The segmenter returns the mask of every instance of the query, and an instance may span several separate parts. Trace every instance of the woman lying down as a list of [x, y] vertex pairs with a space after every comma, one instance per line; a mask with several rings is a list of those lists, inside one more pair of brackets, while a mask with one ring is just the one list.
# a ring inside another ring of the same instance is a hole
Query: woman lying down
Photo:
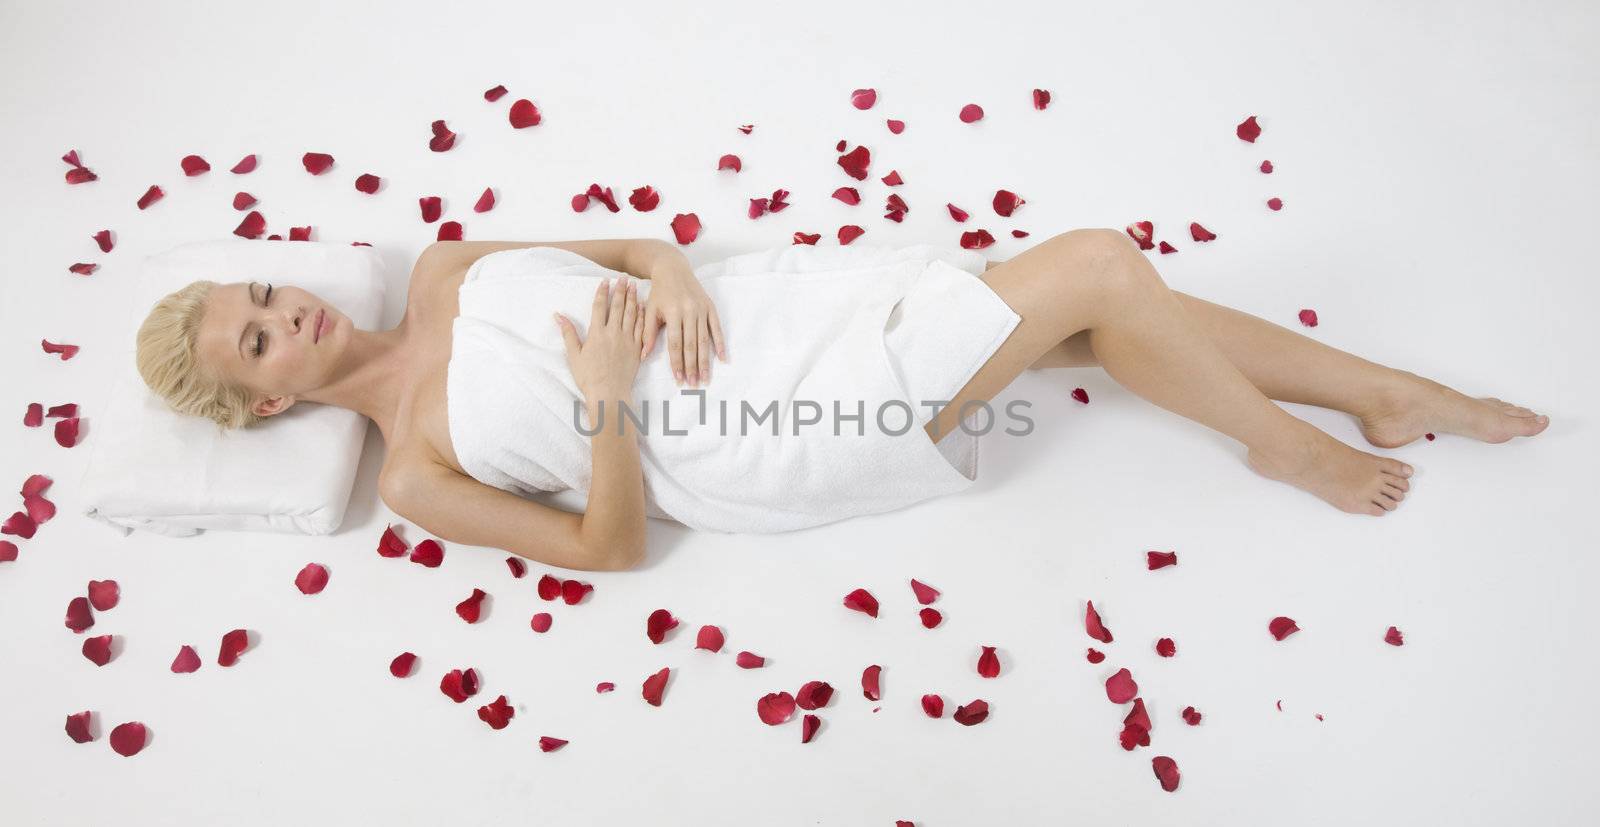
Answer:
[[[647, 514], [708, 531], [776, 533], [889, 510], [964, 489], [975, 477], [975, 435], [997, 428], [1025, 435], [1033, 426], [1024, 402], [993, 411], [987, 403], [1027, 368], [1099, 366], [1136, 395], [1243, 442], [1249, 467], [1350, 513], [1382, 516], [1400, 505], [1410, 489], [1411, 466], [1351, 447], [1285, 411], [1272, 399], [1321, 406], [1356, 416], [1368, 443], [1394, 449], [1436, 431], [1498, 443], [1543, 432], [1549, 418], [1493, 397], [1473, 398], [1420, 376], [1351, 355], [1248, 314], [1171, 290], [1129, 236], [1112, 229], [1078, 229], [1049, 238], [1008, 261], [985, 264], [975, 252], [927, 247], [774, 248], [693, 269], [674, 244], [646, 239], [545, 242], [440, 242], [427, 248], [414, 267], [402, 322], [388, 330], [359, 330], [335, 307], [294, 284], [195, 282], [159, 301], [138, 332], [137, 366], [149, 387], [179, 412], [210, 418], [224, 428], [250, 427], [306, 401], [352, 409], [376, 422], [387, 446], [378, 483], [381, 497], [399, 515], [445, 540], [502, 549], [547, 564], [579, 570], [623, 570], [644, 560]], [[587, 496], [581, 514], [536, 502], [533, 493], [570, 491]]]

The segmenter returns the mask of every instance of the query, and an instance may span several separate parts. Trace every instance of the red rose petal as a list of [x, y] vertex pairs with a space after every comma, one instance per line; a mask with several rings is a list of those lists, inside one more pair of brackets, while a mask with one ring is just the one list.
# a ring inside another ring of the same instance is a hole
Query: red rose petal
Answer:
[[67, 171], [65, 175], [65, 179], [68, 184], [79, 184], [98, 179], [92, 171], [85, 167], [76, 167]]
[[1180, 774], [1176, 764], [1171, 758], [1164, 756], [1157, 756], [1152, 759], [1153, 771], [1159, 780], [1163, 790], [1170, 792], [1174, 791], [1179, 787]]
[[805, 714], [802, 719], [801, 738], [801, 743], [810, 743], [820, 726], [820, 718], [813, 714]]
[[1110, 643], [1114, 640], [1111, 632], [1105, 627], [1100, 616], [1093, 606], [1092, 601], [1088, 601], [1085, 616], [1085, 629], [1089, 636], [1104, 643]]
[[119, 754], [125, 757], [130, 757], [141, 751], [146, 744], [147, 734], [145, 725], [139, 722], [127, 722], [119, 725], [112, 730], [109, 738], [112, 749]]
[[1431, 432], [1429, 432], [1424, 435], [1427, 441], [1434, 441], [1437, 437]]
[[437, 152], [443, 152], [451, 149], [457, 136], [453, 131], [449, 130], [444, 120], [434, 120], [431, 125], [432, 137], [429, 143], [430, 150]]
[[302, 158], [302, 163], [305, 169], [312, 175], [321, 175], [329, 169], [334, 162], [333, 156], [323, 153], [306, 152]]
[[985, 229], [981, 229], [974, 231], [962, 232], [960, 239], [960, 247], [967, 249], [983, 249], [992, 245], [995, 241], [994, 237]]
[[369, 173], [360, 175], [355, 181], [354, 185], [357, 190], [366, 194], [374, 194], [378, 189], [381, 183], [381, 178], [375, 175]]
[[164, 191], [158, 186], [152, 184], [147, 190], [139, 199], [137, 203], [138, 209], [143, 210], [160, 199], [164, 196]]
[[432, 223], [440, 218], [442, 209], [441, 207], [442, 201], [439, 196], [427, 196], [419, 198], [419, 204], [422, 220], [426, 223]]
[[569, 743], [568, 741], [542, 735], [539, 739], [539, 746], [542, 752], [550, 752], [556, 750]]
[[979, 723], [987, 718], [989, 710], [987, 702], [979, 699], [957, 708], [952, 715], [952, 719], [965, 726], [971, 726]]
[[546, 633], [551, 627], [553, 619], [549, 613], [541, 612], [532, 616], [530, 623], [530, 627], [537, 633]]
[[1175, 552], [1147, 551], [1147, 570], [1153, 570], [1177, 564], [1177, 557]]
[[392, 659], [389, 670], [394, 677], [399, 678], [404, 678], [408, 677], [412, 674], [414, 665], [417, 659], [415, 654], [408, 652], [404, 652]]
[[923, 710], [928, 717], [935, 718], [940, 718], [943, 714], [944, 703], [942, 697], [936, 694], [924, 694], [921, 699], [921, 703]]
[[832, 197], [848, 205], [857, 205], [861, 202], [859, 193], [855, 188], [849, 187], [841, 187], [833, 192]]
[[795, 699], [787, 692], [779, 692], [765, 695], [758, 700], [757, 707], [758, 716], [761, 721], [769, 725], [778, 725], [786, 722], [792, 718], [796, 708]]
[[489, 725], [492, 729], [499, 730], [505, 728], [514, 714], [514, 708], [509, 705], [506, 696], [500, 695], [491, 703], [480, 707], [477, 711], [478, 717]]
[[698, 632], [695, 648], [707, 650], [713, 652], [720, 652], [725, 642], [724, 634], [719, 628], [713, 625], [703, 625]]
[[[1081, 388], [1072, 388], [1072, 398], [1086, 405], [1089, 404], [1089, 392]], [[1109, 639], [1106, 643], [1110, 643]]]
[[326, 586], [329, 580], [329, 571], [323, 566], [316, 563], [309, 563], [299, 572], [295, 579], [295, 585], [303, 594], [310, 595], [320, 593]]
[[241, 211], [246, 209], [257, 203], [257, 199], [249, 193], [241, 191], [235, 194], [232, 203], [234, 208]]
[[772, 194], [768, 208], [770, 212], [776, 213], [781, 211], [790, 204], [785, 200], [789, 194], [789, 190], [777, 189]]
[[445, 676], [440, 685], [441, 690], [456, 702], [461, 703], [478, 692], [479, 685], [478, 676], [474, 669], [469, 668], [465, 670], [453, 670]]
[[996, 192], [992, 200], [992, 206], [996, 213], [1004, 217], [1010, 217], [1015, 209], [1025, 204], [1025, 200], [1016, 194], [1007, 190], [1001, 189]]
[[1000, 666], [998, 658], [995, 653], [995, 647], [989, 646], [982, 646], [982, 651], [977, 663], [977, 671], [980, 676], [986, 678], [994, 678], [1000, 675]]
[[853, 224], [847, 224], [839, 228], [839, 243], [842, 245], [847, 244], [861, 237], [866, 231]]
[[885, 185], [892, 186], [897, 186], [905, 183], [897, 170], [892, 170], [889, 174], [880, 179]]
[[1280, 641], [1284, 639], [1288, 636], [1300, 630], [1293, 619], [1282, 616], [1273, 618], [1269, 623], [1269, 631], [1276, 640]]
[[120, 587], [116, 580], [97, 581], [92, 579], [88, 584], [88, 600], [96, 611], [107, 611], [116, 607], [120, 600]]
[[812, 680], [802, 685], [795, 697], [796, 703], [801, 709], [814, 710], [825, 707], [833, 695], [833, 688], [826, 682]]
[[113, 248], [114, 244], [109, 230], [103, 230], [94, 234], [93, 238], [101, 251], [108, 254]]
[[793, 235], [793, 244], [801, 244], [816, 245], [821, 237], [821, 233], [811, 234], [806, 234], [797, 230]]
[[1318, 316], [1315, 310], [1311, 309], [1301, 309], [1298, 314], [1298, 319], [1303, 326], [1314, 327], [1318, 326]]
[[515, 557], [508, 557], [505, 561], [512, 576], [518, 579], [525, 577], [527, 570], [526, 565], [522, 559]]
[[1149, 221], [1131, 223], [1125, 227], [1125, 231], [1137, 242], [1141, 250], [1148, 250], [1154, 248], [1153, 235], [1153, 223]]
[[441, 545], [437, 541], [430, 538], [421, 542], [412, 550], [410, 558], [412, 562], [431, 568], [436, 568], [441, 565], [444, 555], [444, 551]]
[[7, 562], [12, 562], [18, 559], [18, 547], [13, 543], [9, 541], [0, 541], [0, 563]]
[[754, 127], [753, 124], [747, 124], [736, 127], [738, 130], [747, 135], [751, 133]]
[[1256, 116], [1252, 115], [1236, 126], [1236, 135], [1242, 140], [1253, 143], [1261, 132], [1261, 128], [1256, 120]]
[[1138, 695], [1138, 687], [1127, 668], [1122, 668], [1106, 680], [1105, 687], [1107, 696], [1113, 703], [1120, 704], [1126, 703]]
[[938, 610], [928, 607], [919, 611], [919, 617], [924, 627], [929, 629], [936, 628], [942, 621], [942, 615]]
[[189, 155], [181, 159], [180, 165], [185, 175], [191, 177], [202, 174], [210, 170], [210, 165], [201, 156], [195, 155]]
[[1263, 160], [1258, 169], [1263, 173], [1270, 174], [1274, 168], [1272, 162], [1269, 160]]
[[1176, 252], [1176, 248], [1166, 241], [1159, 242], [1159, 252], [1164, 255]]
[[484, 92], [484, 99], [489, 102], [494, 102], [507, 93], [506, 87], [502, 85], [498, 85]]
[[230, 667], [236, 664], [240, 655], [247, 650], [249, 643], [248, 630], [236, 629], [227, 633], [223, 636], [219, 650], [218, 665], [226, 667]]
[[60, 354], [61, 360], [65, 361], [73, 357], [78, 353], [80, 346], [68, 344], [55, 344], [47, 340], [41, 340], [41, 344], [43, 351], [47, 354]]
[[1270, 210], [1278, 211], [1282, 209], [1283, 203], [1281, 198], [1274, 197], [1268, 200], [1266, 203]]
[[571, 197], [571, 207], [576, 212], [582, 212], [586, 210], [590, 202], [589, 196], [580, 193]]
[[1388, 629], [1384, 637], [1384, 641], [1389, 644], [1395, 646], [1401, 646], [1404, 642], [1402, 632], [1396, 627], [1391, 625]]
[[695, 241], [701, 229], [700, 221], [695, 213], [675, 215], [671, 222], [671, 226], [678, 244], [686, 245]]
[[19, 510], [5, 520], [0, 526], [0, 533], [18, 536], [24, 539], [31, 539], [36, 532], [37, 524], [28, 513]]
[[110, 661], [112, 657], [111, 647], [113, 635], [102, 635], [85, 639], [82, 648], [82, 654], [89, 660], [99, 666], [103, 666]]
[[679, 621], [666, 609], [657, 609], [651, 613], [647, 619], [647, 636], [653, 643], [658, 644], [663, 643], [665, 632], [677, 626]]
[[78, 416], [78, 405], [75, 403], [63, 403], [63, 404], [52, 406], [45, 411], [46, 418], [74, 418]]
[[888, 130], [893, 134], [900, 134], [905, 130], [905, 125], [904, 121], [893, 119], [888, 119], [886, 123]]
[[736, 665], [741, 668], [748, 669], [760, 668], [764, 666], [765, 662], [764, 658], [747, 651], [741, 651], [736, 657]]
[[642, 696], [646, 702], [658, 707], [661, 705], [663, 692], [670, 674], [670, 667], [664, 667], [644, 681], [642, 688]]
[[926, 605], [936, 601], [940, 594], [938, 590], [915, 579], [910, 579], [910, 586], [917, 600], [921, 604]]
[[947, 203], [947, 207], [952, 218], [958, 222], [966, 222], [970, 216], [968, 212], [959, 208], [952, 204]]
[[183, 645], [169, 668], [172, 673], [182, 674], [196, 672], [200, 667], [202, 662], [193, 646]]
[[43, 421], [43, 406], [39, 403], [30, 403], [27, 408], [24, 416], [23, 423], [26, 427], [39, 427]]
[[306, 241], [310, 240], [310, 236], [313, 229], [310, 225], [302, 227], [290, 227], [289, 241]]
[[474, 588], [470, 596], [456, 605], [455, 612], [467, 623], [476, 623], [480, 620], [482, 602], [487, 595], [484, 591], [478, 588]]
[[94, 740], [90, 730], [92, 711], [85, 711], [74, 714], [69, 714], [66, 719], [65, 730], [71, 739], [77, 743], [85, 743]]
[[963, 106], [959, 113], [959, 119], [964, 123], [972, 123], [982, 119], [984, 116], [984, 110], [978, 104], [968, 104]]
[[519, 129], [530, 127], [539, 124], [542, 119], [542, 115], [534, 104], [526, 99], [519, 99], [512, 104], [509, 113], [509, 121], [512, 127]]
[[539, 579], [536, 589], [539, 596], [545, 600], [553, 600], [561, 596], [562, 590], [562, 581], [546, 573]]
[[747, 211], [748, 218], [755, 219], [766, 213], [768, 208], [769, 199], [765, 198], [756, 198], [751, 199]]
[[1088, 662], [1092, 664], [1097, 664], [1101, 662], [1105, 659], [1105, 654], [1093, 648], [1088, 648], [1086, 655]]
[[1188, 706], [1183, 709], [1181, 714], [1184, 721], [1189, 725], [1193, 726], [1199, 724], [1202, 718], [1201, 714], [1197, 712], [1193, 706]]
[[90, 263], [76, 263], [69, 266], [69, 271], [75, 274], [86, 276], [91, 275], [98, 269], [98, 264]]
[[659, 204], [661, 195], [651, 186], [647, 185], [634, 189], [627, 200], [638, 212], [648, 212], [654, 210]]
[[1148, 746], [1150, 742], [1148, 730], [1131, 723], [1125, 723], [1119, 737], [1120, 746], [1125, 750], [1131, 751], [1137, 746]]
[[247, 174], [253, 171], [257, 165], [257, 157], [253, 154], [243, 157], [237, 164], [232, 167], [230, 171], [235, 174]]
[[881, 666], [875, 664], [867, 667], [863, 672], [861, 680], [864, 698], [875, 701], [881, 700], [880, 686]]
[[593, 585], [570, 579], [561, 582], [561, 596], [564, 602], [570, 605], [575, 605], [580, 602], [585, 595], [593, 591]]
[[391, 524], [384, 529], [377, 547], [377, 552], [380, 556], [392, 558], [404, 556], [408, 548], [394, 531]]
[[591, 198], [597, 199], [603, 204], [607, 206], [605, 208], [615, 213], [623, 208], [617, 206], [617, 197], [611, 194], [611, 187], [606, 187], [602, 188], [599, 184], [590, 184], [588, 189], [583, 193]]
[[725, 169], [731, 169], [737, 172], [742, 171], [742, 164], [741, 160], [737, 155], [731, 154], [725, 154], [719, 158], [717, 168], [719, 171]]
[[460, 241], [463, 237], [463, 227], [461, 223], [457, 221], [446, 221], [440, 225], [436, 238], [440, 241]]
[[244, 238], [251, 239], [257, 238], [265, 231], [266, 223], [264, 217], [259, 211], [251, 210], [232, 233]]
[[33, 474], [25, 481], [20, 491], [20, 495], [25, 498], [40, 495], [52, 485], [53, 481], [50, 477], [42, 474]]
[[1173, 657], [1175, 654], [1175, 642], [1170, 638], [1160, 638], [1155, 645], [1156, 652], [1162, 657]]
[[1049, 91], [1041, 89], [1034, 89], [1032, 93], [1033, 105], [1036, 110], [1044, 110], [1049, 104], [1051, 100], [1051, 95]]
[[94, 621], [90, 608], [89, 600], [82, 596], [71, 599], [65, 617], [65, 625], [75, 633], [81, 633], [94, 625]]
[[877, 97], [875, 89], [867, 88], [854, 90], [851, 94], [851, 102], [853, 106], [859, 110], [868, 110], [875, 104]]
[[874, 618], [878, 617], [879, 603], [871, 593], [864, 589], [858, 587], [843, 598], [843, 605], [847, 608], [864, 613]]
[[849, 175], [857, 180], [866, 180], [871, 158], [870, 151], [866, 146], [862, 145], [848, 153], [841, 155], [837, 160], [838, 165]]
[[1197, 222], [1191, 222], [1190, 226], [1191, 237], [1198, 242], [1207, 242], [1216, 238], [1215, 234], [1209, 231]]

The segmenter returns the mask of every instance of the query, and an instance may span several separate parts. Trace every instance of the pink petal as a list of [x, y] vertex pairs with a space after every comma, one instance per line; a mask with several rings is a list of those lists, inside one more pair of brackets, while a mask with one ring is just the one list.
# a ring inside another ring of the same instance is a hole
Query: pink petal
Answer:
[[237, 663], [240, 655], [247, 650], [249, 643], [248, 632], [243, 629], [236, 629], [224, 634], [219, 648], [218, 665], [225, 667], [231, 667]]
[[430, 538], [421, 542], [412, 550], [410, 558], [412, 562], [431, 568], [436, 568], [441, 565], [444, 555], [444, 551], [440, 543]]
[[427, 196], [419, 198], [419, 204], [422, 220], [426, 223], [431, 223], [439, 219], [441, 215], [441, 207], [442, 201], [439, 196]]
[[512, 576], [518, 579], [525, 577], [527, 570], [526, 565], [522, 559], [515, 557], [508, 557], [505, 561]]
[[102, 252], [109, 253], [113, 248], [114, 244], [109, 230], [102, 230], [94, 234], [93, 238]]
[[295, 579], [295, 585], [303, 594], [310, 595], [320, 593], [328, 583], [329, 573], [325, 567], [316, 563], [309, 563], [299, 572]]
[[507, 93], [506, 87], [502, 85], [498, 85], [484, 92], [484, 97], [487, 102], [495, 102]]
[[334, 164], [334, 159], [330, 154], [307, 152], [302, 156], [302, 163], [305, 169], [312, 175], [320, 175], [327, 171]]
[[1162, 789], [1169, 792], [1175, 791], [1179, 787], [1180, 774], [1176, 764], [1171, 758], [1164, 756], [1157, 756], [1152, 759], [1153, 771], [1160, 782]]
[[404, 556], [408, 548], [404, 542], [398, 536], [391, 525], [385, 528], [377, 547], [377, 552], [380, 556], [392, 558]]
[[120, 587], [116, 580], [107, 580], [103, 581], [91, 580], [88, 584], [88, 600], [96, 611], [108, 611], [116, 607], [120, 600]]
[[1384, 637], [1384, 641], [1389, 644], [1395, 646], [1401, 646], [1404, 642], [1402, 632], [1396, 627], [1391, 625], [1388, 629]]
[[967, 212], [959, 208], [952, 204], [947, 203], [947, 207], [952, 218], [958, 222], [966, 222], [971, 215]]
[[661, 195], [651, 186], [647, 185], [634, 189], [627, 200], [638, 212], [648, 212], [654, 210], [659, 204]]
[[169, 668], [172, 673], [182, 674], [196, 672], [200, 667], [202, 662], [193, 646], [183, 645]]
[[85, 743], [94, 740], [90, 732], [92, 717], [92, 711], [85, 711], [80, 713], [70, 714], [66, 718], [65, 731], [75, 743]]
[[542, 119], [542, 115], [534, 104], [526, 99], [519, 99], [512, 104], [509, 113], [509, 120], [512, 127], [519, 129], [530, 127], [539, 124]]
[[787, 692], [779, 692], [765, 695], [758, 700], [757, 711], [759, 719], [766, 724], [775, 726], [786, 722], [792, 718], [796, 708], [795, 699]]
[[265, 231], [266, 223], [264, 217], [259, 211], [251, 210], [232, 233], [244, 238], [251, 239], [257, 238]]
[[837, 160], [838, 165], [851, 177], [857, 180], [863, 180], [867, 179], [871, 156], [870, 151], [866, 146], [862, 145], [847, 153], [840, 156]]
[[1089, 663], [1093, 664], [1097, 664], [1101, 662], [1105, 659], [1105, 655], [1094, 648], [1088, 648], [1086, 656]]
[[974, 231], [962, 232], [960, 239], [960, 246], [965, 249], [983, 249], [992, 245], [995, 241], [994, 237], [985, 229], [981, 229]]
[[7, 562], [12, 562], [18, 559], [18, 547], [13, 543], [9, 541], [0, 541], [0, 563]]
[[1025, 200], [1016, 194], [1007, 190], [1001, 189], [996, 192], [992, 200], [992, 205], [996, 213], [1004, 217], [1010, 217], [1015, 209], [1025, 204]]
[[1258, 169], [1263, 173], [1271, 174], [1274, 168], [1272, 162], [1269, 160], [1263, 160]]
[[210, 166], [201, 156], [195, 155], [189, 155], [181, 159], [180, 165], [185, 175], [191, 177], [202, 174], [210, 170]]
[[70, 359], [78, 353], [80, 346], [68, 344], [55, 344], [47, 340], [41, 340], [41, 344], [43, 351], [47, 354], [60, 354], [61, 360], [64, 361]]
[[844, 225], [839, 228], [837, 235], [840, 245], [847, 245], [865, 233], [864, 229], [856, 225]]
[[739, 157], [733, 154], [725, 154], [719, 158], [717, 168], [719, 171], [725, 169], [731, 169], [737, 172], [742, 171], [742, 163]]
[[1274, 211], [1282, 210], [1283, 202], [1281, 198], [1274, 197], [1268, 200], [1266, 203], [1269, 208]]
[[879, 604], [875, 597], [865, 589], [857, 588], [843, 598], [843, 605], [847, 608], [866, 614], [874, 618], [878, 617]]
[[762, 668], [765, 663], [764, 658], [747, 651], [741, 651], [736, 657], [736, 665], [744, 669]]
[[860, 196], [858, 191], [852, 187], [841, 187], [833, 192], [832, 197], [848, 205], [856, 205], [860, 203]]
[[369, 173], [360, 175], [355, 181], [355, 189], [366, 194], [373, 194], [379, 189], [381, 182], [381, 178], [375, 175]]
[[854, 90], [851, 94], [851, 102], [853, 106], [859, 110], [869, 110], [875, 103], [877, 98], [877, 94], [875, 90], [870, 88]]
[[974, 104], [968, 104], [963, 106], [959, 113], [959, 119], [964, 123], [973, 123], [983, 118], [984, 112], [980, 105]]
[[455, 612], [467, 623], [476, 623], [480, 620], [482, 602], [487, 595], [484, 591], [478, 588], [474, 588], [470, 596], [456, 605]]
[[94, 625], [94, 621], [88, 599], [80, 596], [72, 599], [69, 603], [65, 618], [65, 625], [75, 633], [81, 633]]
[[432, 137], [429, 143], [430, 150], [437, 152], [443, 152], [451, 149], [457, 136], [453, 131], [449, 130], [444, 120], [434, 120], [431, 125]]
[[1138, 243], [1140, 250], [1148, 250], [1154, 248], [1153, 235], [1153, 222], [1147, 221], [1133, 222], [1126, 226], [1125, 231]]
[[500, 695], [491, 703], [480, 707], [477, 711], [478, 717], [489, 725], [492, 729], [497, 730], [505, 728], [514, 714], [514, 708], [510, 706], [505, 695]]
[[1280, 616], [1271, 620], [1269, 624], [1269, 631], [1276, 640], [1280, 641], [1300, 630], [1295, 621], [1288, 617]]
[[667, 609], [657, 609], [650, 614], [647, 619], [647, 636], [653, 643], [658, 644], [663, 643], [665, 632], [677, 626], [679, 621]]
[[124, 757], [130, 757], [141, 751], [146, 744], [147, 734], [145, 725], [138, 722], [130, 722], [121, 724], [114, 728], [110, 734], [110, 744], [113, 750]]
[[919, 617], [921, 622], [924, 627], [929, 629], [936, 628], [942, 621], [942, 614], [937, 610], [930, 607], [925, 607], [919, 611]]
[[82, 655], [98, 666], [103, 666], [111, 660], [112, 656], [111, 646], [113, 635], [102, 635], [85, 639], [82, 648]]
[[695, 648], [707, 650], [713, 652], [720, 652], [725, 642], [724, 634], [719, 628], [713, 625], [703, 625], [698, 632]]
[[138, 209], [143, 210], [160, 199], [164, 196], [164, 191], [158, 186], [152, 184], [147, 190], [139, 199], [137, 202]]
[[1113, 703], [1120, 704], [1126, 703], [1138, 695], [1138, 688], [1128, 669], [1122, 668], [1106, 680], [1105, 687], [1107, 696]]
[[1192, 239], [1198, 242], [1207, 242], [1218, 237], [1195, 221], [1189, 225]]
[[1177, 564], [1177, 557], [1175, 552], [1147, 551], [1147, 570], [1153, 570]]
[[1049, 91], [1041, 89], [1034, 89], [1032, 95], [1034, 108], [1037, 110], [1044, 110], [1049, 104], [1051, 100], [1051, 95]]
[[77, 444], [80, 421], [76, 416], [56, 421], [54, 428], [54, 438], [58, 445], [67, 448], [71, 448]]
[[451, 220], [441, 223], [436, 238], [440, 241], [460, 241], [463, 237], [463, 227], [460, 222]]
[[670, 674], [670, 667], [664, 667], [646, 679], [642, 686], [642, 696], [647, 703], [657, 707], [661, 705], [663, 693]]
[[551, 614], [545, 612], [535, 613], [531, 619], [530, 624], [531, 629], [537, 633], [546, 633], [551, 627], [553, 619]]
[[980, 723], [987, 718], [989, 710], [987, 702], [979, 699], [957, 708], [951, 716], [954, 721], [965, 726], [970, 726]]
[[1253, 143], [1261, 132], [1261, 128], [1256, 121], [1256, 116], [1252, 115], [1236, 126], [1236, 135], [1242, 140]]
[[1170, 638], [1163, 637], [1158, 640], [1155, 647], [1157, 653], [1162, 657], [1173, 657], [1175, 654], [1175, 642]]
[[893, 134], [900, 134], [905, 130], [905, 125], [904, 121], [893, 119], [888, 119], [886, 123], [888, 130]]
[[695, 213], [675, 215], [671, 222], [671, 226], [678, 244], [686, 245], [695, 241], [701, 229], [700, 221]]
[[1111, 632], [1105, 627], [1100, 616], [1093, 606], [1092, 601], [1088, 601], [1085, 616], [1085, 629], [1089, 636], [1104, 643], [1110, 643], [1114, 640]]
[[1315, 310], [1311, 309], [1301, 309], [1298, 314], [1298, 319], [1303, 326], [1314, 327], [1318, 326], [1318, 316]]
[[257, 203], [257, 199], [249, 193], [241, 191], [235, 194], [232, 204], [235, 209], [241, 211], [246, 209]]
[[257, 157], [253, 154], [243, 157], [237, 164], [232, 167], [230, 171], [235, 174], [246, 174], [251, 172], [257, 167]]
[[995, 647], [989, 646], [982, 646], [982, 651], [977, 663], [977, 671], [980, 676], [986, 678], [994, 678], [999, 676], [1001, 667], [998, 658], [995, 653]]
[[863, 695], [866, 699], [876, 701], [881, 699], [880, 686], [881, 666], [874, 664], [865, 668], [861, 680], [863, 691]]
[[23, 423], [26, 427], [39, 427], [42, 423], [44, 418], [43, 413], [44, 410], [42, 404], [34, 402], [28, 405], [24, 416]]

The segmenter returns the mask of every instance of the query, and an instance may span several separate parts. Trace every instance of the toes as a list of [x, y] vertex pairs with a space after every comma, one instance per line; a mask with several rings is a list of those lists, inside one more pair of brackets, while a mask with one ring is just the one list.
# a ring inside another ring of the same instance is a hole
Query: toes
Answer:
[[1390, 483], [1386, 483], [1382, 493], [1386, 496], [1398, 502], [1404, 499], [1405, 495], [1405, 491]]
[[1384, 474], [1384, 483], [1397, 488], [1402, 491], [1409, 491], [1409, 481], [1405, 478], [1389, 474]]
[[1380, 458], [1380, 469], [1390, 474], [1400, 477], [1410, 477], [1413, 471], [1412, 467], [1400, 461], [1386, 458]]
[[1371, 501], [1385, 511], [1392, 511], [1399, 504], [1394, 500], [1380, 494]]
[[1378, 505], [1374, 502], [1370, 502], [1360, 509], [1362, 513], [1377, 516], [1381, 516], [1387, 514], [1387, 510]]

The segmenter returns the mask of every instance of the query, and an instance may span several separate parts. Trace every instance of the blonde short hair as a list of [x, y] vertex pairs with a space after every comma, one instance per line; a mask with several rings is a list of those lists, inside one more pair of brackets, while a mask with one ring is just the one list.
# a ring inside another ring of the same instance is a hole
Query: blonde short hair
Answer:
[[209, 418], [223, 429], [251, 427], [265, 419], [251, 410], [252, 392], [247, 388], [219, 378], [201, 364], [197, 350], [198, 333], [210, 291], [219, 285], [214, 281], [198, 280], [164, 297], [153, 306], [137, 333], [136, 358], [138, 370], [147, 385], [176, 412]]

